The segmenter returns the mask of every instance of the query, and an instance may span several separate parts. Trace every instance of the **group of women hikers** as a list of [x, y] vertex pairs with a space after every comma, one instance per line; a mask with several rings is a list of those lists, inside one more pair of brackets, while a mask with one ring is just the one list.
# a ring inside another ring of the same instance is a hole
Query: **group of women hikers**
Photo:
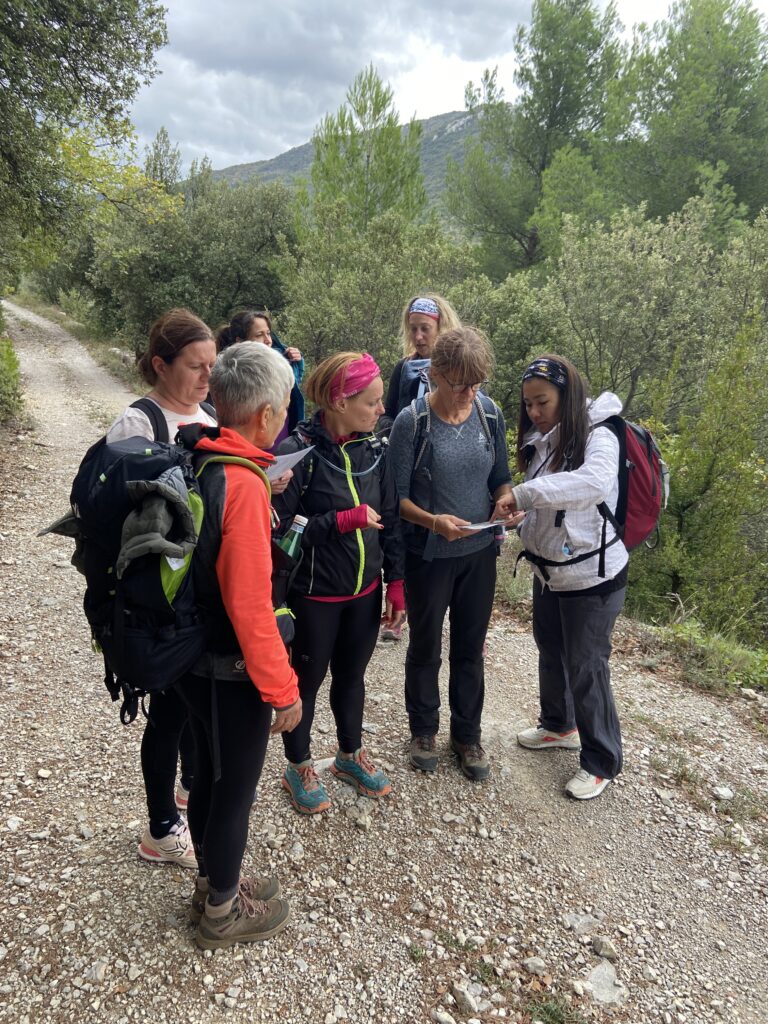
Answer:
[[[330, 772], [370, 799], [387, 797], [392, 784], [366, 751], [362, 734], [366, 670], [378, 638], [399, 639], [407, 608], [408, 642], [405, 658], [405, 704], [410, 730], [409, 763], [424, 773], [437, 771], [443, 621], [449, 611], [449, 745], [464, 776], [482, 782], [492, 770], [482, 740], [485, 641], [494, 599], [497, 554], [506, 528], [517, 528], [525, 551], [534, 557], [533, 631], [539, 654], [540, 721], [516, 737], [524, 748], [580, 750], [580, 766], [564, 789], [580, 801], [598, 796], [622, 768], [621, 738], [608, 669], [613, 624], [624, 602], [628, 555], [619, 539], [604, 550], [604, 575], [598, 575], [602, 502], [616, 510], [619, 448], [614, 432], [595, 428], [622, 405], [610, 392], [590, 401], [586, 382], [567, 359], [554, 353], [537, 356], [522, 374], [515, 457], [522, 482], [513, 487], [503, 412], [488, 395], [495, 359], [483, 333], [462, 324], [446, 299], [428, 293], [415, 296], [405, 305], [402, 322], [403, 354], [385, 386], [379, 365], [365, 352], [338, 352], [316, 366], [301, 389], [304, 365], [300, 350], [282, 345], [266, 311], [242, 311], [215, 335], [187, 310], [172, 310], [154, 323], [139, 367], [151, 390], [109, 427], [108, 442], [135, 435], [157, 439], [159, 415], [169, 438], [178, 438], [196, 453], [226, 454], [229, 461], [201, 478], [206, 517], [195, 558], [201, 615], [210, 627], [211, 656], [204, 667], [153, 698], [140, 752], [150, 820], [139, 845], [140, 858], [192, 866], [199, 872], [191, 906], [198, 944], [208, 949], [267, 938], [284, 928], [289, 911], [275, 878], [241, 878], [249, 816], [270, 733], [281, 733], [286, 759], [282, 783], [294, 808], [305, 815], [327, 812], [332, 798], [315, 769], [310, 736], [318, 694], [330, 670], [329, 704], [336, 724], [337, 751]], [[271, 543], [289, 531], [297, 515], [303, 526], [301, 556], [289, 593], [296, 631], [288, 650], [280, 638], [271, 601]], [[276, 455], [307, 452], [268, 489], [253, 467], [268, 468]], [[311, 418], [304, 415], [304, 394], [315, 408]], [[240, 668], [224, 673], [224, 655]], [[175, 785], [179, 752], [182, 782]]]

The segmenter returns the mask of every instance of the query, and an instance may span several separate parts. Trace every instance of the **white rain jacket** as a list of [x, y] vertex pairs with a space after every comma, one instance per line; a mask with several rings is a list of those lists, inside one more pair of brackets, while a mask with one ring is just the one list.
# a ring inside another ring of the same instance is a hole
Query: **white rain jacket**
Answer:
[[[528, 513], [518, 529], [524, 548], [532, 553], [553, 561], [562, 562], [590, 551], [596, 551], [594, 556], [576, 564], [546, 567], [550, 578], [546, 581], [540, 568], [534, 565], [534, 570], [542, 581], [554, 591], [586, 589], [616, 577], [629, 559], [622, 541], [616, 541], [605, 551], [605, 578], [598, 577], [599, 555], [603, 524], [597, 505], [604, 501], [614, 513], [619, 493], [618, 476], [619, 441], [611, 429], [592, 429], [587, 440], [584, 463], [572, 471], [548, 472], [546, 462], [557, 440], [558, 424], [544, 436], [534, 430], [526, 436], [524, 443], [534, 447], [535, 453], [527, 471], [525, 483], [512, 488], [517, 508]], [[605, 392], [588, 405], [588, 417], [593, 426], [622, 411], [622, 401], [612, 392]], [[616, 534], [609, 521], [605, 541], [610, 542]], [[556, 525], [557, 514], [562, 509], [565, 513], [560, 524]]]

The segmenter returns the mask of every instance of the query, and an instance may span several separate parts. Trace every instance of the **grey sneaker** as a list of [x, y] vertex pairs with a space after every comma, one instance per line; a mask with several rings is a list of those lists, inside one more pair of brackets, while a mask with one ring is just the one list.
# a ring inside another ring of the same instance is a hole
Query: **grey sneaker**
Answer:
[[409, 760], [412, 767], [425, 772], [436, 772], [438, 765], [438, 759], [436, 751], [436, 740], [434, 736], [412, 736], [409, 748]]
[[[279, 896], [281, 892], [280, 881], [274, 876], [247, 878], [241, 878], [240, 886], [253, 900], [268, 901]], [[192, 897], [190, 911], [190, 919], [193, 924], [198, 924], [203, 916], [208, 889], [202, 889], [197, 878]]]
[[480, 743], [462, 744], [451, 737], [451, 748], [458, 755], [460, 767], [464, 775], [472, 781], [482, 781], [488, 778], [490, 771], [490, 765], [486, 754]]
[[212, 919], [205, 912], [199, 922], [195, 937], [195, 941], [200, 948], [209, 949], [225, 948], [238, 943], [262, 941], [275, 936], [286, 927], [290, 914], [289, 903], [283, 899], [275, 898], [265, 902], [252, 897], [253, 884], [249, 889], [242, 883], [247, 880], [241, 880], [240, 887], [228, 915], [219, 919]]
[[517, 743], [527, 749], [538, 750], [560, 748], [577, 752], [581, 748], [580, 737], [576, 728], [561, 733], [548, 730], [539, 726], [529, 728], [517, 733]]

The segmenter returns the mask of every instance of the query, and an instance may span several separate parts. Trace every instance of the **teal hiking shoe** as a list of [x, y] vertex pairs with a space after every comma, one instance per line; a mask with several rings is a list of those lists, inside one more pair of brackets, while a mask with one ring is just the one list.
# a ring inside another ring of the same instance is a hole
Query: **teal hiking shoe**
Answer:
[[362, 747], [355, 753], [353, 758], [345, 758], [338, 751], [330, 770], [336, 777], [356, 787], [360, 794], [373, 798], [378, 798], [388, 795], [391, 791], [391, 785], [384, 773], [377, 769]]
[[289, 794], [292, 804], [297, 811], [304, 814], [311, 814], [320, 813], [329, 809], [330, 801], [327, 791], [319, 779], [311, 760], [297, 765], [290, 764], [286, 767], [282, 780], [282, 786]]

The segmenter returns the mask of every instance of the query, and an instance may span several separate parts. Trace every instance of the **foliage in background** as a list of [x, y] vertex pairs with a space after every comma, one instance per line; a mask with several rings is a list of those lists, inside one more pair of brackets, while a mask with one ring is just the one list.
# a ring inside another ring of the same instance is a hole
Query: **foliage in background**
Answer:
[[346, 222], [363, 232], [375, 217], [389, 211], [401, 213], [407, 221], [419, 216], [427, 203], [420, 163], [420, 127], [413, 119], [405, 131], [401, 128], [398, 114], [393, 104], [393, 91], [382, 81], [372, 65], [358, 74], [347, 93], [345, 104], [333, 115], [325, 115], [313, 136], [314, 157], [311, 172], [314, 199], [321, 210], [334, 201], [343, 204]]
[[10, 339], [6, 337], [0, 337], [0, 423], [3, 423], [17, 415], [21, 408], [22, 399], [21, 390], [19, 365], [17, 357]]
[[163, 7], [152, 0], [116, 0], [108, 5], [93, 0], [21, 0], [3, 17], [0, 32], [0, 199], [0, 287], [7, 286], [41, 249], [44, 236], [63, 231], [71, 203], [77, 199], [77, 184], [69, 178], [59, 143], [68, 130], [88, 123], [100, 137], [119, 143], [131, 133], [124, 113], [140, 86], [156, 74], [154, 52], [167, 41]]
[[447, 177], [447, 204], [451, 212], [471, 236], [480, 238], [488, 272], [498, 278], [518, 267], [528, 267], [542, 258], [538, 226], [530, 220], [541, 195], [543, 177], [559, 149], [568, 145], [584, 146], [591, 135], [601, 132], [606, 118], [609, 89], [621, 66], [623, 51], [618, 39], [619, 23], [612, 3], [602, 12], [593, 0], [533, 0], [530, 26], [518, 28], [515, 49], [517, 64], [514, 80], [521, 93], [514, 107], [507, 102], [497, 82], [497, 70], [484, 72], [480, 88], [470, 83], [466, 95], [467, 109], [479, 116], [480, 139], [467, 145], [463, 165], [451, 162]]

